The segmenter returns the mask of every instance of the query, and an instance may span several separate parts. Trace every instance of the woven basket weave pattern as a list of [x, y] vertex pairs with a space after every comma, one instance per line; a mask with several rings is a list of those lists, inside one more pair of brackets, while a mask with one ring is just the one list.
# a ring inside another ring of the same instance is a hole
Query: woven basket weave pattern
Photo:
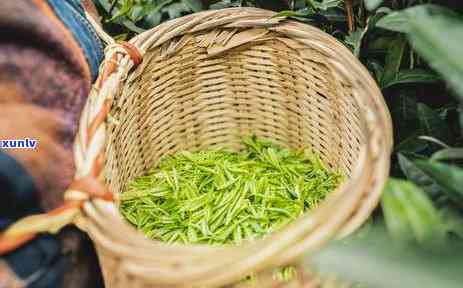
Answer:
[[[271, 267], [294, 263], [303, 252], [315, 251], [328, 240], [351, 233], [365, 221], [377, 203], [389, 170], [389, 156], [392, 144], [391, 121], [379, 89], [366, 70], [345, 47], [330, 36], [315, 28], [283, 19], [271, 19], [272, 12], [257, 9], [241, 8], [198, 13], [163, 24], [129, 41], [143, 53], [143, 62], [134, 68], [129, 56], [118, 53], [118, 47], [108, 47], [102, 70], [116, 64], [115, 72], [96, 85], [85, 108], [76, 145], [76, 163], [79, 173], [85, 175], [92, 168], [82, 159], [92, 158], [93, 152], [105, 149], [106, 161], [104, 171], [108, 185], [116, 196], [123, 192], [128, 182], [157, 164], [162, 156], [182, 150], [195, 150], [217, 147], [239, 149], [242, 137], [252, 134], [269, 139], [278, 144], [295, 148], [310, 147], [321, 155], [324, 162], [346, 174], [350, 178], [328, 197], [318, 209], [297, 220], [282, 231], [250, 244], [223, 248], [204, 246], [172, 246], [147, 239], [122, 219], [114, 204], [94, 199], [84, 205], [85, 216], [76, 223], [91, 236], [96, 244], [107, 287], [187, 287], [220, 286], [233, 283], [240, 287], [247, 284], [238, 281], [250, 273], [260, 272], [257, 287], [275, 287], [282, 284], [273, 280]], [[107, 99], [113, 99], [108, 122], [97, 129], [87, 149], [81, 147], [87, 140], [87, 127]], [[312, 278], [304, 278], [303, 272], [286, 287], [318, 287]]]
[[[108, 178], [113, 192], [122, 192], [129, 180], [157, 164], [161, 156], [181, 150], [194, 150], [216, 147], [239, 149], [242, 137], [251, 134], [271, 139], [276, 143], [296, 148], [308, 146], [319, 152], [325, 162], [349, 175], [355, 160], [359, 157], [360, 147], [364, 143], [359, 121], [360, 111], [352, 95], [353, 89], [338, 73], [323, 63], [323, 56], [321, 52], [274, 33], [267, 34], [268, 40], [233, 49], [224, 54], [212, 57], [208, 56], [207, 47], [202, 47], [204, 38], [218, 41], [217, 32], [213, 30], [205, 33], [188, 34], [172, 41], [184, 44], [171, 55], [165, 55], [161, 46], [145, 54], [143, 65], [136, 69], [144, 72], [130, 77], [123, 87], [117, 103], [119, 108], [111, 114], [117, 121], [110, 128], [108, 167], [110, 172]], [[232, 34], [239, 31], [224, 31]]]

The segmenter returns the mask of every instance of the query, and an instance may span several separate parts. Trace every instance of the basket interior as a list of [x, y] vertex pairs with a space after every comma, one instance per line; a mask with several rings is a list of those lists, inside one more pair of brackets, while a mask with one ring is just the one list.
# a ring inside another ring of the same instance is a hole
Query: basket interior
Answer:
[[309, 47], [283, 35], [271, 32], [262, 40], [248, 43], [214, 56], [209, 56], [208, 51], [229, 33], [237, 33], [223, 29], [219, 31], [213, 30], [184, 35], [169, 41], [162, 46], [147, 51], [142, 64], [131, 73], [118, 94], [111, 112], [112, 121], [109, 125], [109, 138], [107, 151], [106, 176], [111, 189], [117, 193], [123, 192], [128, 181], [155, 166], [162, 156], [182, 150], [192, 151], [212, 147], [224, 147], [239, 150], [242, 137], [253, 134], [273, 140], [277, 144], [295, 148], [310, 147], [317, 152], [328, 165], [350, 175], [366, 136], [362, 135], [360, 110], [353, 96], [353, 87], [325, 54], [316, 47]]

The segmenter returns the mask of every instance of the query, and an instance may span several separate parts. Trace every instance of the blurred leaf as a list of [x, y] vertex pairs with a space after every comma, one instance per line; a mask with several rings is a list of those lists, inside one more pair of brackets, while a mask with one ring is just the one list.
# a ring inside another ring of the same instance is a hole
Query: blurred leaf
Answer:
[[444, 149], [437, 152], [432, 155], [431, 160], [435, 161], [448, 160], [458, 160], [463, 159], [463, 148], [446, 148], [448, 149]]
[[400, 180], [390, 179], [386, 185], [382, 199], [381, 204], [388, 230], [395, 238], [406, 241], [415, 241], [425, 244], [443, 240], [445, 236], [445, 232], [442, 228], [442, 220], [437, 210], [433, 205], [432, 201], [428, 197], [420, 188], [411, 182]]
[[417, 138], [420, 140], [426, 141], [437, 145], [438, 146], [442, 148], [448, 148], [451, 147], [442, 141], [436, 138], [430, 136], [426, 136], [422, 135]]
[[440, 188], [432, 178], [425, 173], [419, 168], [418, 168], [416, 164], [401, 153], [399, 153], [398, 158], [399, 164], [402, 171], [406, 176], [409, 180], [413, 182], [425, 191], [429, 195], [434, 198], [438, 196], [440, 191]]
[[409, 222], [407, 218], [408, 216], [406, 210], [407, 209], [401, 202], [397, 200], [397, 196], [395, 194], [395, 189], [394, 184], [390, 181], [396, 181], [390, 179], [386, 186], [381, 200], [381, 204], [383, 213], [389, 233], [396, 239], [403, 241], [413, 241], [413, 233], [410, 226]]
[[448, 206], [441, 209], [441, 213], [444, 223], [446, 231], [450, 232], [455, 234], [462, 239], [463, 239], [463, 215], [456, 209], [450, 206]]
[[419, 69], [414, 69], [412, 70], [402, 70], [395, 74], [389, 82], [385, 83], [381, 83], [381, 88], [385, 89], [386, 88], [399, 84], [414, 83], [432, 83], [441, 80], [439, 76], [431, 72], [425, 70]]
[[452, 11], [436, 5], [420, 5], [397, 12], [391, 13], [381, 19], [376, 26], [389, 30], [407, 33], [408, 38], [413, 48], [428, 62], [430, 66], [443, 75], [460, 96], [463, 100], [463, 58], [456, 55], [463, 55], [463, 46], [460, 41], [463, 39], [463, 21], [456, 16]]
[[376, 10], [376, 14], [382, 13], [384, 14], [388, 14], [394, 11], [390, 8], [385, 6], [384, 7], [380, 7], [380, 8]]
[[190, 12], [191, 10], [186, 4], [182, 2], [177, 2], [179, 3], [174, 3], [163, 8], [162, 10], [163, 12], [167, 12], [169, 16], [169, 19], [174, 19], [182, 16], [183, 13]]
[[128, 37], [128, 33], [121, 33], [121, 34], [114, 36], [114, 39], [117, 41], [127, 41]]
[[156, 26], [161, 23], [162, 19], [162, 9], [173, 2], [173, 0], [166, 0], [158, 2], [153, 2], [152, 4], [145, 6], [144, 10], [144, 14], [145, 16], [143, 20], [143, 25], [148, 28], [152, 28]]
[[186, 6], [187, 6], [194, 12], [198, 12], [203, 10], [203, 5], [201, 1], [199, 0], [183, 0], [183, 4], [184, 2]]
[[455, 166], [442, 163], [434, 161], [427, 161], [419, 160], [415, 162], [418, 167], [434, 180], [443, 190], [455, 203], [461, 207], [463, 207], [463, 169], [459, 168]]
[[136, 5], [130, 10], [129, 15], [129, 19], [134, 22], [136, 22], [140, 20], [141, 18], [145, 16], [144, 14], [144, 10], [143, 6], [139, 5]]
[[109, 1], [111, 0], [95, 0], [96, 4], [98, 4], [103, 8], [105, 12], [109, 13], [111, 8], [111, 3]]
[[132, 21], [128, 20], [123, 20], [125, 21], [121, 21], [121, 22], [127, 29], [136, 33], [142, 33], [146, 30], [135, 25]]
[[[376, 226], [366, 237], [358, 238], [354, 236], [344, 240], [332, 243], [315, 254], [311, 253], [304, 258], [309, 271], [317, 271], [322, 280], [336, 277], [338, 281], [351, 282], [341, 286], [325, 286], [329, 287], [360, 287], [383, 288], [460, 288], [463, 281], [463, 273], [461, 273], [461, 267], [463, 256], [463, 246], [461, 241], [449, 241], [438, 249], [432, 251], [416, 246], [409, 245], [404, 247], [396, 245], [384, 231], [381, 227]], [[358, 283], [358, 285], [349, 285], [352, 283]]]
[[437, 15], [441, 14], [449, 16], [453, 16], [456, 14], [441, 6], [430, 4], [424, 4], [411, 7], [400, 11], [392, 12], [380, 19], [377, 23], [377, 27], [393, 31], [406, 33], [413, 32], [411, 29], [414, 29], [415, 25], [419, 24], [420, 19], [424, 18], [430, 15]]
[[459, 115], [458, 119], [459, 117], [459, 121], [460, 131], [463, 136], [463, 107], [459, 107], [458, 110]]
[[395, 39], [390, 43], [388, 52], [386, 56], [383, 76], [381, 80], [381, 86], [386, 87], [388, 86], [388, 83], [392, 82], [396, 77], [400, 69], [406, 45], [406, 41], [404, 37], [400, 37]]
[[160, 23], [162, 19], [162, 15], [159, 11], [155, 10], [157, 11], [153, 11], [144, 18], [144, 23], [145, 23], [147, 27], [154, 27], [160, 24]]
[[365, 0], [365, 6], [369, 11], [370, 9], [370, 11], [375, 9], [381, 5], [383, 1], [384, 0]]

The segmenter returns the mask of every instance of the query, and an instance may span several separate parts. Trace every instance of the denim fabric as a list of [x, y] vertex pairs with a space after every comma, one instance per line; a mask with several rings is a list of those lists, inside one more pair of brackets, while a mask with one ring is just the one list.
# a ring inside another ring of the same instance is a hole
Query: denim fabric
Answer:
[[6, 225], [9, 220], [16, 219], [21, 217], [33, 209], [38, 207], [35, 191], [35, 185], [32, 177], [27, 172], [14, 158], [7, 154], [0, 151], [0, 189], [2, 193], [2, 201], [0, 201], [0, 226]]
[[86, 18], [84, 10], [80, 3], [80, 0], [48, 0], [49, 4], [57, 16], [72, 33], [84, 52], [90, 67], [93, 81], [95, 80], [98, 74], [99, 66], [103, 57], [103, 47], [101, 42], [95, 31]]
[[63, 287], [64, 272], [69, 269], [70, 261], [69, 257], [63, 257], [61, 244], [57, 238], [51, 235], [41, 235], [36, 239], [17, 250], [6, 255], [3, 260], [5, 260], [18, 277], [27, 283], [27, 288], [58, 288]]
[[[20, 278], [28, 282], [28, 288], [57, 288], [62, 287], [63, 278], [63, 274], [69, 265], [67, 257], [62, 257], [60, 243], [58, 239], [50, 235], [41, 235], [37, 239], [2, 257], [16, 274]], [[42, 212], [37, 201], [33, 179], [27, 172], [14, 158], [7, 154], [0, 151], [0, 188], [3, 198], [0, 202], [0, 231], [6, 228], [15, 221], [20, 218], [28, 215]]]

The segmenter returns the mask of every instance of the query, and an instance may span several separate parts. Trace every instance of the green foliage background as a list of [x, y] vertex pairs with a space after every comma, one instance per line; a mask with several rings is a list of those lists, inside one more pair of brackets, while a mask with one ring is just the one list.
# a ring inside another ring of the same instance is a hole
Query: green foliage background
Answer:
[[[251, 6], [274, 10], [285, 16], [317, 26], [343, 42], [369, 70], [380, 86], [393, 117], [395, 146], [392, 158], [391, 179], [384, 192], [381, 206], [372, 218], [372, 223], [385, 223], [389, 236], [400, 242], [422, 247], [443, 246], [450, 242], [461, 242], [463, 235], [463, 32], [463, 2], [458, 0], [270, 0], [223, 0], [219, 1], [181, 0], [94, 0], [102, 13], [106, 30], [118, 38], [128, 38], [166, 20], [201, 10], [243, 6]], [[349, 21], [352, 25], [354, 29], [349, 29]], [[350, 18], [348, 10], [353, 12]]]

